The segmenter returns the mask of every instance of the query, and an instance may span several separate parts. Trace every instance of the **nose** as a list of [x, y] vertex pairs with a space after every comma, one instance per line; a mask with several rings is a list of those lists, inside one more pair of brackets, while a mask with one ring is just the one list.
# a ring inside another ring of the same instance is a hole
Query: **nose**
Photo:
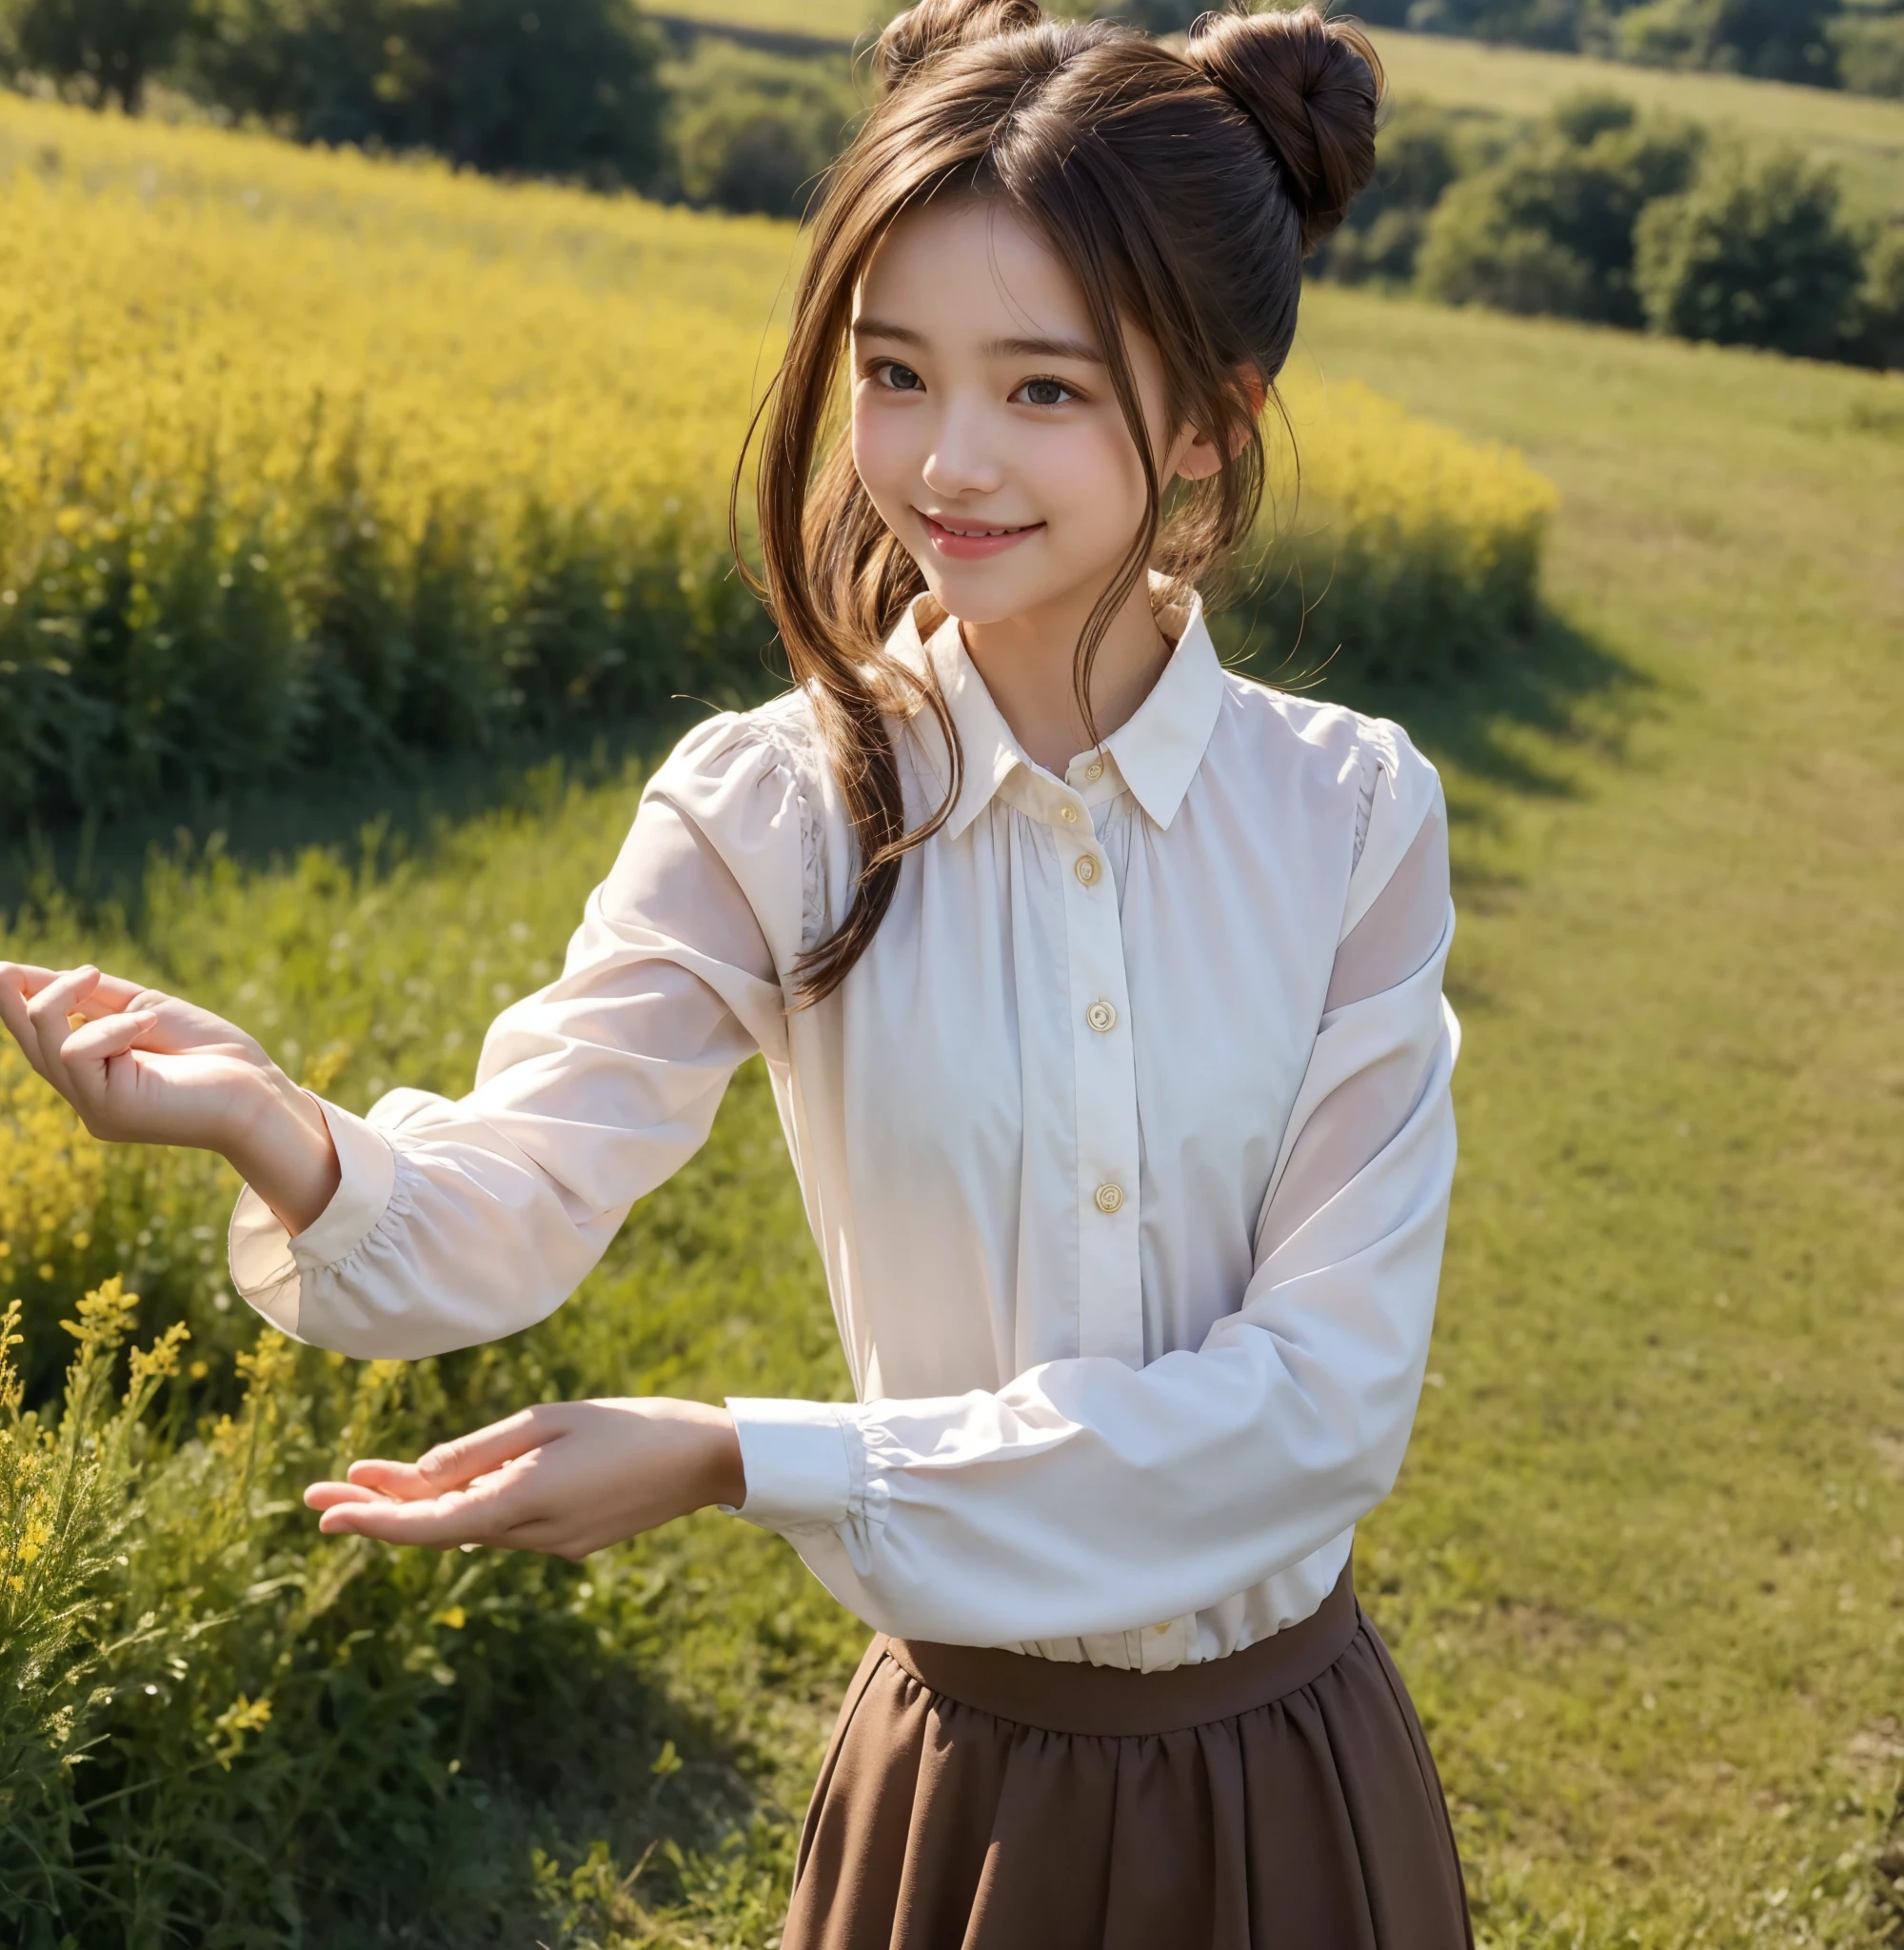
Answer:
[[955, 404], [945, 411], [922, 471], [924, 482], [935, 494], [946, 497], [981, 495], [997, 491], [1002, 485], [1003, 469], [992, 441], [988, 437], [985, 415]]

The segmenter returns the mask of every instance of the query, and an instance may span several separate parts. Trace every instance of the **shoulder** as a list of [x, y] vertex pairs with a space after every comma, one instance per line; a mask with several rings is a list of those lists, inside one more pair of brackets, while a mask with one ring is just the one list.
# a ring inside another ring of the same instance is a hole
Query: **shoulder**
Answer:
[[823, 930], [829, 857], [840, 849], [829, 842], [829, 827], [838, 818], [837, 796], [811, 707], [804, 694], [794, 690], [746, 712], [721, 712], [689, 729], [650, 778], [643, 800], [662, 802], [698, 828], [764, 913], [791, 899], [799, 916], [787, 937], [793, 952], [809, 945]]
[[1320, 699], [1298, 696], [1226, 670], [1223, 700], [1216, 732], [1224, 759], [1290, 776], [1303, 786], [1356, 802], [1364, 830], [1374, 796], [1381, 789], [1425, 806], [1439, 783], [1434, 766], [1420, 753], [1399, 723]]

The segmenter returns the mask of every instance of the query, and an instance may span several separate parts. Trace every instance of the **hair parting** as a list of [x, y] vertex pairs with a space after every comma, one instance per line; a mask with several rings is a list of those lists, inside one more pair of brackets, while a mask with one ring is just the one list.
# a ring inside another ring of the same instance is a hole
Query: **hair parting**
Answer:
[[[1206, 13], [1179, 49], [1115, 23], [1045, 20], [1036, 0], [921, 0], [883, 30], [872, 55], [883, 94], [827, 179], [811, 229], [782, 366], [753, 419], [729, 505], [736, 549], [745, 457], [758, 440], [759, 574], [741, 569], [769, 609], [843, 799], [858, 852], [853, 897], [843, 920], [794, 969], [795, 1006], [820, 1002], [843, 984], [890, 909], [904, 855], [942, 827], [961, 791], [964, 760], [947, 705], [931, 676], [888, 652], [885, 644], [925, 580], [865, 494], [840, 427], [841, 382], [855, 293], [875, 252], [895, 225], [938, 196], [997, 199], [1033, 228], [1076, 278], [1145, 477], [1145, 512], [1121, 563], [1091, 611], [1074, 652], [1074, 691], [1095, 740], [1091, 672], [1114, 619], [1151, 571], [1183, 590], [1215, 569], [1248, 533], [1261, 502], [1266, 466], [1259, 421], [1294, 338], [1303, 256], [1334, 229], [1372, 171], [1381, 67], [1362, 31], [1316, 10]], [[1197, 427], [1226, 457], [1205, 481], [1161, 483], [1126, 338], [1135, 329], [1160, 348], [1173, 425]], [[908, 828], [895, 727], [928, 715], [951, 761], [944, 798]]]

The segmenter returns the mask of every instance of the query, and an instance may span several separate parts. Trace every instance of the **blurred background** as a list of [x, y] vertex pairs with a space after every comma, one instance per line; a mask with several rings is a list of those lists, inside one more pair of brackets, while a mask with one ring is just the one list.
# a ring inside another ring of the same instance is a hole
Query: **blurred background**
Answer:
[[[1391, 82], [1377, 180], [1311, 268], [1264, 513], [1215, 623], [1239, 668], [1401, 719], [1440, 765], [1454, 817], [1463, 1149], [1433, 1366], [1402, 1484], [1361, 1533], [1358, 1582], [1416, 1691], [1448, 1784], [1484, 1946], [1904, 1946], [1904, 0], [1375, 0], [1365, 9]], [[727, 547], [727, 487], [777, 355], [806, 213], [868, 99], [860, 0], [0, 0], [0, 956], [115, 965], [238, 1018], [306, 1084], [360, 1111], [395, 1084], [463, 1090], [491, 1015], [549, 977], [657, 755], [695, 718], [771, 696], [784, 676]], [[573, 1566], [479, 1551], [443, 1560], [316, 1537], [298, 1492], [351, 1454], [410, 1451], [535, 1400], [594, 1394], [846, 1394], [824, 1292], [759, 1065], [743, 1069], [703, 1156], [638, 1210], [575, 1301], [531, 1333], [439, 1362], [357, 1365], [264, 1334], [228, 1283], [222, 1164], [95, 1145], [10, 1049], [0, 1054], [0, 1937], [28, 1950], [103, 1945], [774, 1945], [807, 1786], [863, 1634], [769, 1536], [708, 1517]], [[1175, 33], [1199, 9], [1128, 0], [1124, 18]]]

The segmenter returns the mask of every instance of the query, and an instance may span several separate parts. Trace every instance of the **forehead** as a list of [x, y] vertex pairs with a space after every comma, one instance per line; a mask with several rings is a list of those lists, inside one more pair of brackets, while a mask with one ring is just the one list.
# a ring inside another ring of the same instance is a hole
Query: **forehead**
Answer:
[[855, 292], [854, 318], [870, 315], [929, 333], [936, 342], [973, 339], [981, 342], [1033, 337], [1091, 339], [1096, 335], [1075, 276], [1038, 233], [1001, 199], [964, 197], [935, 202], [906, 214], [891, 228], [871, 260]]

